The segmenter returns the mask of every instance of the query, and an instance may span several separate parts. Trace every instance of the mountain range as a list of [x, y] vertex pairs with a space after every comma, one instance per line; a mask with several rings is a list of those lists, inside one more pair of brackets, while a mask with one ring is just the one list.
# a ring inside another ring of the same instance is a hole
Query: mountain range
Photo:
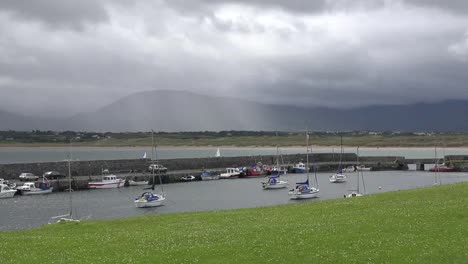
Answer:
[[307, 129], [316, 131], [345, 130], [398, 131], [468, 131], [468, 101], [459, 101], [455, 100], [432, 103], [421, 103], [405, 105], [380, 105], [368, 106], [350, 109], [339, 109], [320, 107], [302, 107], [287, 105], [264, 104], [252, 101], [230, 98], [216, 97], [196, 94], [184, 91], [150, 91], [137, 93], [123, 98], [96, 111], [83, 113], [67, 118], [52, 119], [31, 117], [0, 110], [0, 130], [30, 130], [34, 129], [64, 131], [64, 130], [105, 132], [106, 131], [122, 132], [127, 131], [148, 131], [152, 129], [159, 131], [208, 131], [231, 130], [269, 130], [294, 131]]

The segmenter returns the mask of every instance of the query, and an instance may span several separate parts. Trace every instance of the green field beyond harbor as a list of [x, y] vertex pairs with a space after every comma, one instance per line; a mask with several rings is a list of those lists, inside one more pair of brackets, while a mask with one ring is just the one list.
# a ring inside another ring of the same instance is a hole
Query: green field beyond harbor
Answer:
[[391, 192], [353, 199], [342, 199], [249, 209], [210, 212], [165, 214], [106, 221], [86, 221], [78, 223], [62, 223], [31, 230], [0, 233], [0, 259], [3, 264], [8, 263], [385, 263], [468, 263], [468, 182], [406, 191]]
[[[159, 146], [187, 146], [202, 147], [206, 146], [265, 147], [278, 145], [282, 147], [295, 146], [305, 146], [305, 139], [304, 132], [286, 132], [246, 131], [222, 131], [220, 132], [175, 132], [171, 133], [159, 132], [154, 134], [155, 144]], [[146, 132], [124, 133], [114, 133], [72, 132], [32, 131], [28, 132], [14, 131], [0, 131], [0, 146], [23, 146], [27, 147], [54, 146], [68, 146], [71, 140], [74, 146], [117, 147], [152, 146], [152, 141], [151, 133]], [[379, 133], [369, 132], [342, 132], [338, 133], [310, 132], [310, 144], [321, 146], [340, 146], [340, 138], [343, 137], [343, 145], [348, 146], [375, 147], [464, 147], [468, 146], [468, 134], [458, 134], [442, 133], [438, 134], [426, 133], [403, 133], [383, 132]]]

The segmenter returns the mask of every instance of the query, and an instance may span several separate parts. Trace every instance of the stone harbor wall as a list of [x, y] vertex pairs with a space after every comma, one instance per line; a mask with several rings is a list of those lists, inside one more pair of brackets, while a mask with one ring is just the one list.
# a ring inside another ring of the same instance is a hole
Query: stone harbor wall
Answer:
[[[246, 167], [259, 163], [271, 165], [276, 164], [276, 156], [268, 155], [266, 156], [254, 156], [203, 158], [165, 159], [159, 161], [159, 163], [167, 167], [169, 171], [194, 170], [233, 167]], [[73, 161], [71, 164], [71, 172], [72, 176], [88, 176], [101, 175], [103, 170], [106, 169], [111, 173], [128, 173], [131, 171], [135, 173], [143, 173], [148, 171], [148, 167], [152, 162], [148, 159], [122, 159], [118, 160]], [[60, 162], [26, 163], [8, 164], [0, 164], [0, 178], [9, 179], [17, 179], [20, 174], [24, 172], [29, 172], [34, 174], [40, 176], [47, 171], [58, 171], [64, 175], [68, 175], [68, 161], [62, 161]], [[360, 163], [372, 165], [375, 170], [393, 169], [405, 169], [405, 157], [360, 157]], [[317, 163], [320, 171], [331, 170], [336, 170], [339, 160], [339, 155], [331, 153], [315, 154], [309, 156], [309, 163]], [[292, 155], [282, 155], [280, 159], [279, 163], [291, 166], [299, 161], [306, 162], [306, 154], [294, 154]], [[357, 159], [356, 153], [345, 153], [342, 157], [342, 161], [345, 166], [355, 164]]]

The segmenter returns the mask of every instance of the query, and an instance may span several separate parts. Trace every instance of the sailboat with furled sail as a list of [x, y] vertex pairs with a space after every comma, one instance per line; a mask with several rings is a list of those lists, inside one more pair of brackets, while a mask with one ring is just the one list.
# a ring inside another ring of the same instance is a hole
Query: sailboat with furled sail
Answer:
[[[155, 168], [153, 167], [151, 172], [152, 174], [152, 185], [151, 190], [153, 191], [149, 191], [143, 192], [140, 196], [136, 198], [134, 202], [136, 207], [139, 208], [144, 208], [155, 207], [163, 205], [166, 198], [165, 195], [163, 188], [163, 185], [161, 177], [159, 170], [157, 172], [159, 178], [159, 182], [161, 187], [161, 193], [154, 193], [155, 187]], [[155, 151], [154, 142], [154, 132], [152, 129], [152, 153], [156, 152]], [[153, 163], [153, 153], [152, 155], [152, 165]]]
[[343, 138], [344, 137], [340, 136], [340, 146], [341, 144], [340, 158], [339, 165], [337, 170], [336, 173], [329, 177], [329, 181], [332, 183], [342, 183], [347, 181], [347, 177], [344, 173], [342, 165], [343, 147]]
[[[364, 194], [360, 192], [360, 179], [362, 180], [363, 190], [364, 188], [364, 193], [366, 192], [365, 187], [364, 177], [363, 173], [365, 173], [361, 170], [358, 170], [357, 173], [357, 179], [356, 189], [351, 191], [349, 194], [345, 195], [345, 198], [359, 197], [364, 195]], [[357, 147], [357, 164], [359, 164], [359, 147]]]
[[[317, 186], [317, 187], [312, 186], [310, 185], [309, 170], [307, 170], [307, 180], [303, 182], [299, 182], [295, 184], [295, 188], [290, 190], [288, 194], [290, 197], [290, 199], [305, 199], [314, 198], [318, 197], [319, 190], [318, 188], [318, 182], [316, 172], [314, 169], [315, 173], [315, 182]], [[307, 131], [306, 133], [306, 167], [310, 166], [309, 165], [309, 135]]]
[[73, 200], [72, 193], [73, 191], [72, 186], [71, 171], [72, 151], [71, 153], [72, 144], [70, 141], [70, 146], [68, 162], [68, 183], [69, 203], [69, 212], [68, 214], [52, 217], [51, 220], [56, 220], [56, 222], [80, 222], [80, 220], [76, 219], [74, 219], [73, 208]]

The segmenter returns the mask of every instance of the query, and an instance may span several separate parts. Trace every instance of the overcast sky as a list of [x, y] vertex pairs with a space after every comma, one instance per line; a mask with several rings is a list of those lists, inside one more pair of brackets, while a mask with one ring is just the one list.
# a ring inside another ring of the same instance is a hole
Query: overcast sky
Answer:
[[408, 0], [271, 0], [228, 1], [216, 0], [133, 0], [67, 0], [1, 0], [0, 8], [0, 109], [23, 113], [57, 116], [93, 110], [135, 92], [151, 90], [187, 90], [203, 94], [244, 98], [270, 103], [275, 102], [312, 106], [351, 107], [375, 104], [398, 104], [468, 98], [468, 1]]

